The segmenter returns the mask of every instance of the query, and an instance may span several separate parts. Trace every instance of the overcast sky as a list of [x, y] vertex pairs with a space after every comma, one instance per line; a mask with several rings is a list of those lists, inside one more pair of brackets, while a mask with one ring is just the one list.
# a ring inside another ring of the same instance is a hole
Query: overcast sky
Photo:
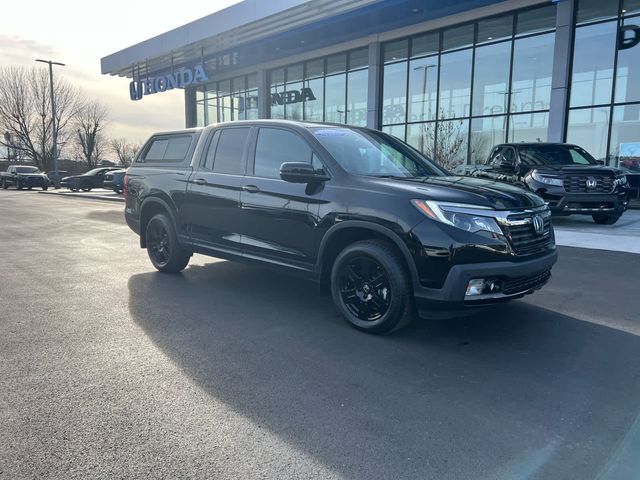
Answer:
[[184, 97], [182, 89], [146, 97], [136, 102], [129, 100], [128, 79], [100, 74], [100, 58], [236, 3], [241, 0], [190, 0], [186, 2], [160, 0], [152, 1], [110, 0], [93, 2], [75, 0], [13, 0], [3, 3], [0, 12], [0, 64], [36, 66], [47, 68], [46, 64], [34, 63], [35, 58], [51, 59], [68, 65], [55, 68], [54, 75], [60, 75], [70, 82], [82, 88], [90, 97], [98, 99], [110, 108], [111, 118], [107, 134], [113, 137], [125, 137], [132, 141], [143, 141], [154, 131], [184, 127]]

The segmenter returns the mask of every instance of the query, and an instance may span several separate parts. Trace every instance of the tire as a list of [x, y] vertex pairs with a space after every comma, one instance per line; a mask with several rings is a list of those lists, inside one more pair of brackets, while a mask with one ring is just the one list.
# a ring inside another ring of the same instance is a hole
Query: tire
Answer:
[[8, 189], [8, 185], [6, 181], [6, 180], [3, 179], [2, 182], [2, 188], [4, 189]]
[[22, 184], [19, 182], [17, 182], [16, 185], [17, 190], [22, 190], [23, 188]]
[[397, 330], [408, 324], [414, 317], [414, 305], [410, 282], [410, 277], [399, 255], [389, 242], [378, 240], [364, 240], [349, 245], [338, 255], [332, 267], [331, 278], [331, 288], [333, 301], [347, 321], [356, 328], [369, 333], [384, 334]]
[[84, 192], [88, 192], [91, 191], [92, 187], [90, 185], [86, 184], [82, 184], [80, 187]]
[[618, 221], [622, 214], [615, 214], [611, 215], [607, 214], [593, 214], [592, 217], [595, 223], [597, 224], [610, 225], [614, 224]]
[[27, 189], [31, 191], [33, 187], [30, 186], [26, 188], [29, 188]]
[[160, 213], [151, 218], [146, 227], [146, 236], [147, 252], [151, 262], [157, 270], [167, 273], [177, 273], [183, 270], [188, 264], [192, 254], [181, 246], [178, 239], [174, 225], [166, 213]]
[[43, 192], [44, 191], [48, 190], [48, 185], [43, 185], [42, 188]]

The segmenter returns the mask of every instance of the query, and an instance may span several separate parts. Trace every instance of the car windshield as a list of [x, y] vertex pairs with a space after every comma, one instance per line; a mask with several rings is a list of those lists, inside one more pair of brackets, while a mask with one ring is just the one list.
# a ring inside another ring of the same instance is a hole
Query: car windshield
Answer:
[[24, 166], [26, 167], [16, 167], [16, 172], [19, 173], [39, 173], [39, 169], [36, 167], [28, 167]]
[[395, 177], [406, 178], [447, 175], [446, 171], [437, 166], [412, 148], [391, 136], [383, 133], [369, 130], [359, 130], [337, 127], [311, 128], [312, 133], [346, 171], [353, 174], [386, 177]]
[[523, 164], [532, 166], [539, 165], [570, 165], [574, 164], [591, 165], [597, 164], [596, 160], [587, 152], [580, 147], [564, 145], [528, 145], [524, 146], [519, 146], [520, 159]]

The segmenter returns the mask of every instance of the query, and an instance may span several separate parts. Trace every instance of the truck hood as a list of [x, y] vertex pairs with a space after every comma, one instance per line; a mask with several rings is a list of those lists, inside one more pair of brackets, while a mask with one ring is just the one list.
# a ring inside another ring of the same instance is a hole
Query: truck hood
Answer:
[[498, 210], [507, 210], [529, 208], [543, 206], [544, 202], [539, 196], [525, 189], [502, 182], [466, 176], [448, 176], [444, 177], [411, 178], [401, 179], [379, 179], [386, 185], [412, 195], [417, 199], [422, 198], [446, 202], [474, 205], [488, 207]]

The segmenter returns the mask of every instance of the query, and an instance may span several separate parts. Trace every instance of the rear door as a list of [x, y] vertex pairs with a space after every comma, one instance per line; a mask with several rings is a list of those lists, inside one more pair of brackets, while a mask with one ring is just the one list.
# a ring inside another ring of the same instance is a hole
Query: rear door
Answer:
[[308, 142], [298, 133], [289, 129], [278, 127], [259, 127], [249, 158], [247, 173], [243, 180], [241, 196], [242, 234], [242, 242], [245, 256], [252, 256], [305, 269], [311, 269], [315, 263], [317, 246], [314, 237], [317, 233], [316, 228], [323, 185], [312, 186], [304, 184], [284, 182], [279, 175], [280, 165], [285, 162], [306, 162], [314, 164], [319, 170], [324, 168], [321, 162]]
[[252, 126], [230, 126], [211, 131], [201, 158], [196, 160], [195, 170], [189, 179], [186, 200], [183, 206], [182, 214], [189, 227], [192, 242], [197, 246], [240, 253], [240, 191], [246, 166], [247, 145]]

